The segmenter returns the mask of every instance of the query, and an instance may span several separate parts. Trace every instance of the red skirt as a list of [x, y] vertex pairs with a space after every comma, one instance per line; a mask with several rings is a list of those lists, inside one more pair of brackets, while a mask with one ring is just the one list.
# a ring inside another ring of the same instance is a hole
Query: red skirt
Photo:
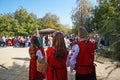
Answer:
[[29, 80], [32, 80], [44, 78], [43, 74], [42, 73], [37, 71], [36, 66], [36, 59], [30, 59], [29, 72]]

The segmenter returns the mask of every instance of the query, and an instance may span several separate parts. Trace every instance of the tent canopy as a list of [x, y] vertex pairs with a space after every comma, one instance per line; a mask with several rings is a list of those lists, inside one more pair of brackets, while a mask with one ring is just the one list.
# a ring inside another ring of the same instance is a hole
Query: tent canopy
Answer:
[[56, 30], [51, 28], [47, 28], [45, 29], [39, 30], [39, 33], [42, 34], [50, 34], [56, 32], [54, 31], [58, 31]]

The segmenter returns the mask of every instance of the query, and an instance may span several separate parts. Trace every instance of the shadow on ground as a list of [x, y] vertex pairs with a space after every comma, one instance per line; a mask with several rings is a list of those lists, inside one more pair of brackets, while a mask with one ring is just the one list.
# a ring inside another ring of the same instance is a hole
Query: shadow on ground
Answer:
[[16, 57], [11, 59], [22, 60], [29, 61], [29, 58], [22, 58]]
[[26, 60], [22, 66], [17, 63], [13, 62], [12, 66], [9, 66], [8, 69], [7, 71], [5, 68], [0, 67], [0, 80], [28, 80], [28, 67], [26, 65], [27, 61]]
[[[29, 58], [23, 58], [15, 57], [11, 59], [15, 60], [17, 61], [15, 61], [11, 64], [13, 65], [6, 68], [3, 67], [5, 66], [1, 67], [0, 68], [0, 80], [28, 80], [28, 66]], [[108, 72], [106, 76], [104, 76], [103, 73], [101, 73], [102, 75], [97, 75], [97, 80], [118, 80], [120, 79], [116, 78], [116, 75], [120, 75], [114, 72], [118, 71], [119, 73], [118, 68], [119, 70], [120, 66], [118, 63], [117, 65], [107, 66], [105, 68], [104, 72], [108, 71], [106, 72]], [[74, 77], [75, 73], [74, 70], [72, 73], [68, 67], [68, 80], [75, 80], [75, 75]], [[20, 66], [19, 61], [22, 62], [20, 61], [24, 61], [22, 66], [21, 64]], [[115, 76], [111, 76], [114, 74], [115, 74]], [[101, 71], [100, 69], [99, 71]]]

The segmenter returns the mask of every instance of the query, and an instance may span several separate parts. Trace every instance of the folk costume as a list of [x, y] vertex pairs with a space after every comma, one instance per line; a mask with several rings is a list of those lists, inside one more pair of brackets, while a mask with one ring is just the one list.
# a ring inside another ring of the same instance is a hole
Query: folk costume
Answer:
[[94, 44], [91, 42], [87, 40], [81, 40], [83, 41], [78, 41], [77, 44], [76, 43], [73, 47], [73, 54], [72, 52], [73, 56], [72, 54], [70, 61], [70, 65], [72, 68], [73, 69], [76, 71], [76, 76], [75, 74], [76, 78], [75, 76], [76, 79], [74, 80], [94, 80], [94, 76], [93, 78], [94, 74], [94, 67], [93, 69], [94, 61]]
[[[37, 60], [37, 56], [39, 56], [40, 54], [45, 55], [44, 50], [43, 48], [39, 48], [41, 49], [38, 48], [34, 49], [35, 51], [34, 55], [35, 53], [36, 57], [34, 58], [31, 57], [30, 59], [29, 70], [29, 80], [42, 80], [44, 77], [43, 73], [37, 71], [37, 66], [36, 68], [37, 63], [36, 65]], [[29, 50], [29, 54], [31, 54], [29, 55], [34, 54], [30, 52], [32, 52], [30, 47]]]
[[49, 47], [46, 52], [48, 65], [48, 70], [46, 74], [46, 80], [67, 80], [67, 70], [66, 63], [68, 52], [67, 50], [66, 53], [63, 59], [59, 60], [54, 59], [53, 55], [54, 51], [54, 48], [53, 47]]

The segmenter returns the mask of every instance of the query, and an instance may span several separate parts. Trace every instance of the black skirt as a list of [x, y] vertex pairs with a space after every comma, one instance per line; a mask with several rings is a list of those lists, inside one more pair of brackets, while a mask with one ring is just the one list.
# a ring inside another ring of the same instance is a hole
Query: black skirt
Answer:
[[86, 74], [80, 74], [76, 73], [75, 76], [75, 80], [95, 80], [95, 73], [93, 71], [92, 73]]

